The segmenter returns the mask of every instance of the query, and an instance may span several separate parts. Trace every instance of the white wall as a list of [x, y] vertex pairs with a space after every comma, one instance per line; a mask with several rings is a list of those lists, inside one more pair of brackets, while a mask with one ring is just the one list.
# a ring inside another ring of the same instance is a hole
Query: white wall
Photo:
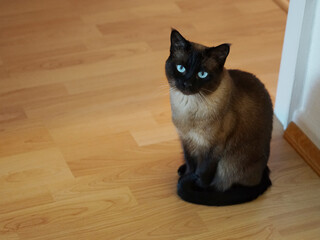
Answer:
[[295, 110], [293, 114], [293, 120], [308, 136], [320, 149], [320, 0], [315, 0], [316, 3], [314, 7], [315, 12], [313, 26], [311, 26], [311, 30], [309, 55], [306, 63], [306, 67], [305, 80], [303, 90], [301, 96], [301, 104], [299, 109]]
[[320, 148], [320, 0], [291, 0], [288, 14], [286, 30], [281, 62], [275, 108], [275, 113], [285, 128], [289, 122], [294, 121], [316, 145]]

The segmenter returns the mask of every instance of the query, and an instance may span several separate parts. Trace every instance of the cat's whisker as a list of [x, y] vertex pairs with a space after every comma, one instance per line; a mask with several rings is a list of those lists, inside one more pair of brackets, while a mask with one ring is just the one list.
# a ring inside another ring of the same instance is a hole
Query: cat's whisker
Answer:
[[169, 89], [169, 86], [167, 85], [161, 85], [157, 87], [160, 89]]
[[170, 91], [180, 91], [174, 86], [170, 86]]
[[207, 100], [203, 94], [200, 94], [201, 97], [204, 105], [208, 105], [208, 101]]
[[157, 89], [162, 90], [164, 90], [169, 91], [170, 87], [169, 85], [158, 85]]
[[170, 88], [171, 88], [169, 85], [165, 84], [161, 85], [157, 85], [159, 86], [157, 87], [155, 92], [156, 96], [168, 96], [170, 92]]
[[159, 89], [159, 92], [168, 93], [169, 93], [169, 89]]
[[210, 104], [206, 98], [203, 94], [204, 93], [199, 92], [199, 94], [204, 103], [204, 104], [209, 105], [210, 105]]
[[212, 93], [214, 92], [207, 89], [203, 89], [202, 87], [201, 91], [208, 93]]
[[157, 97], [161, 96], [162, 97], [166, 97], [170, 94], [167, 92], [156, 92], [155, 95]]
[[197, 96], [198, 96], [201, 103], [202, 104], [204, 104], [204, 100], [202, 95], [201, 94], [200, 92]]

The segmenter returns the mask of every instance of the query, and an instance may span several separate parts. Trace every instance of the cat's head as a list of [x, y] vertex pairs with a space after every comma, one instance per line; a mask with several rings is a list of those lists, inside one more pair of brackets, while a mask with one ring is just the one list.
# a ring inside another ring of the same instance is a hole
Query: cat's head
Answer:
[[171, 37], [170, 55], [166, 62], [165, 68], [168, 81], [171, 87], [179, 90], [186, 95], [195, 94], [200, 92], [207, 94], [214, 92], [216, 90], [220, 83], [225, 61], [229, 53], [230, 44], [223, 44], [216, 47], [207, 47], [187, 40], [176, 30], [172, 28]]

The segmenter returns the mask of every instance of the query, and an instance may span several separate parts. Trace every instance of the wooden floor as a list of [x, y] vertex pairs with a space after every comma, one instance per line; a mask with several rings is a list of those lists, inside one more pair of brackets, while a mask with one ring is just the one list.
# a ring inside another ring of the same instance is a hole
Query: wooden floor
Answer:
[[273, 187], [263, 196], [251, 203], [228, 207], [208, 207], [189, 204], [182, 201], [176, 196], [177, 168], [182, 162], [182, 154], [177, 135], [170, 119], [170, 108], [164, 72], [164, 63], [168, 55], [170, 27], [175, 27], [189, 39], [210, 45], [215, 45], [226, 42], [233, 44], [226, 67], [243, 69], [255, 73], [268, 87], [274, 102], [286, 18], [286, 14], [271, 0], [202, 0], [164, 0], [160, 1], [136, 0], [14, 0], [0, 2], [0, 240], [51, 240], [172, 239], [176, 240], [249, 239], [320, 239], [320, 182], [317, 176], [282, 137], [282, 128], [275, 119], [270, 166], [272, 173]]

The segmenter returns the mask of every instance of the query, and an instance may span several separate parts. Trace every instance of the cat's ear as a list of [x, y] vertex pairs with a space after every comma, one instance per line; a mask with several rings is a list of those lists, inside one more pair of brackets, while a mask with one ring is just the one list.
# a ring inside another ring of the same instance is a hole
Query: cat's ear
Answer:
[[171, 44], [170, 51], [174, 51], [180, 49], [186, 49], [188, 47], [189, 43], [176, 29], [172, 29], [171, 34]]
[[213, 57], [223, 66], [229, 53], [231, 44], [227, 43], [226, 43], [219, 45], [220, 46], [210, 48], [209, 51], [210, 55]]

